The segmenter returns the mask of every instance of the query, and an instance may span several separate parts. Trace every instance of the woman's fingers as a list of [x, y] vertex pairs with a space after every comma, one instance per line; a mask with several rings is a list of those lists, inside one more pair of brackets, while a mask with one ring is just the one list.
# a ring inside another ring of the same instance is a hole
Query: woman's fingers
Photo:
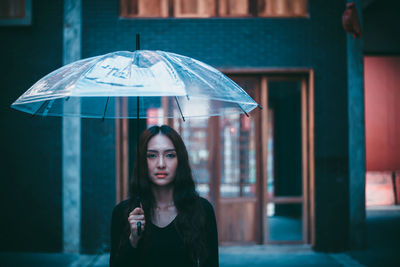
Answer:
[[129, 219], [144, 220], [145, 219], [144, 215], [131, 215], [127, 218]]
[[132, 225], [135, 225], [136, 227], [137, 222], [139, 222], [140, 221], [142, 225], [142, 226], [146, 224], [146, 222], [147, 221], [143, 220], [130, 219], [128, 220], [132, 227]]
[[142, 208], [136, 207], [138, 208], [136, 208], [132, 211], [131, 211], [129, 215], [144, 215], [144, 212]]
[[142, 207], [138, 207], [129, 213], [128, 220], [130, 227], [131, 232], [129, 236], [129, 240], [130, 240], [132, 246], [135, 247], [137, 246], [137, 243], [141, 236], [138, 232], [138, 222], [140, 222], [140, 227], [142, 232], [145, 228], [146, 222], [145, 220], [144, 211]]
[[132, 212], [130, 212], [128, 217], [128, 221], [130, 225], [131, 231], [132, 233], [136, 233], [137, 231], [137, 223], [140, 222], [142, 230], [144, 230], [146, 223], [143, 209], [138, 207], [139, 208], [135, 208]]

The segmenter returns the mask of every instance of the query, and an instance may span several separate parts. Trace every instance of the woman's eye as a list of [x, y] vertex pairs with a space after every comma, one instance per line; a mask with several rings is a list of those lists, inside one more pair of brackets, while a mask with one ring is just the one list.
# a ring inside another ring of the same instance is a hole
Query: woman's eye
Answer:
[[158, 156], [155, 154], [147, 154], [147, 158], [155, 158]]
[[174, 158], [176, 155], [173, 153], [169, 153], [165, 156], [168, 158]]

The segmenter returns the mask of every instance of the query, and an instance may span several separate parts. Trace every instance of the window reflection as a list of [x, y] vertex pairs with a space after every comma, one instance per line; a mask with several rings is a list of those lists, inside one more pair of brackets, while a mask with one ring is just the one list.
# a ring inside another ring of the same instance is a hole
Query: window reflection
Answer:
[[221, 197], [254, 197], [255, 195], [256, 169], [254, 139], [254, 121], [250, 118], [244, 115], [237, 115], [239, 114], [226, 116], [220, 118], [220, 126], [221, 166], [220, 175], [221, 179], [220, 186], [220, 191]]
[[196, 189], [201, 196], [206, 197], [208, 196], [210, 191], [209, 187], [210, 175], [208, 167], [209, 152], [208, 145], [208, 133], [209, 123], [208, 119], [197, 118], [195, 119], [187, 120], [183, 123], [180, 118], [175, 120], [174, 125], [175, 129], [180, 132], [182, 138], [186, 146], [189, 155], [189, 159], [191, 166], [192, 170], [192, 174], [196, 184]]

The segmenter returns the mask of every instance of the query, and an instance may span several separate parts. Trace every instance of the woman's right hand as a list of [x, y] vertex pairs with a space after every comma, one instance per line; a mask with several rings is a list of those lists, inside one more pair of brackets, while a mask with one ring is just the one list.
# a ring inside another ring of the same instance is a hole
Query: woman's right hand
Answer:
[[130, 228], [131, 232], [129, 238], [129, 240], [132, 246], [136, 248], [139, 241], [142, 235], [138, 236], [137, 233], [137, 222], [141, 222], [142, 231], [144, 231], [145, 227], [145, 223], [146, 223], [143, 209], [140, 207], [136, 207], [133, 211], [129, 213], [128, 221], [130, 225]]

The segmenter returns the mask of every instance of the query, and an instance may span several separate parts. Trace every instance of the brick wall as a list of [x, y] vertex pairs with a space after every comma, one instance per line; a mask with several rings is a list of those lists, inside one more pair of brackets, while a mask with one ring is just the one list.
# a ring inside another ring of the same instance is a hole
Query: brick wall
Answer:
[[61, 177], [61, 120], [57, 118], [50, 118], [32, 117], [27, 114], [11, 109], [10, 105], [34, 83], [39, 79], [62, 65], [62, 1], [32, 1], [32, 26], [0, 26], [1, 43], [0, 56], [2, 63], [0, 67], [0, 118], [2, 124], [0, 133], [1, 153], [0, 167], [1, 171], [0, 190], [2, 216], [0, 222], [0, 250], [9, 251], [60, 251], [62, 242]]

